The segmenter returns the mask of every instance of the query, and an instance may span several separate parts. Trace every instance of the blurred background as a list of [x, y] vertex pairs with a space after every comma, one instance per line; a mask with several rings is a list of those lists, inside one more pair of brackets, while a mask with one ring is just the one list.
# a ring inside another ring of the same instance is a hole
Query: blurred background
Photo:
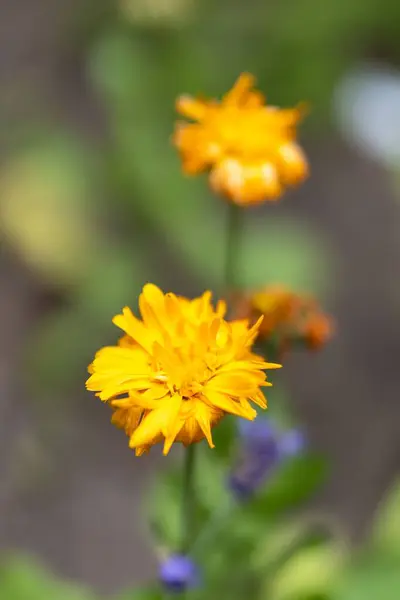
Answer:
[[291, 355], [268, 401], [288, 396], [296, 418], [305, 426], [312, 447], [329, 457], [331, 469], [328, 483], [314, 502], [338, 517], [358, 544], [368, 532], [372, 515], [400, 465], [399, 417], [400, 289], [397, 265], [400, 259], [400, 4], [389, 0], [107, 0], [1, 0], [0, 9], [0, 548], [34, 555], [53, 573], [107, 594], [154, 576], [155, 564], [142, 511], [144, 494], [156, 469], [164, 469], [167, 461], [156, 452], [138, 461], [128, 449], [125, 436], [109, 425], [109, 412], [84, 389], [87, 365], [98, 347], [117, 338], [110, 318], [126, 304], [136, 307], [138, 291], [149, 280], [168, 290], [195, 296], [208, 287], [220, 292], [223, 266], [226, 205], [210, 195], [205, 178], [186, 179], [169, 138], [173, 129], [175, 96], [184, 92], [218, 97], [230, 88], [240, 71], [252, 71], [270, 103], [289, 107], [304, 99], [313, 107], [300, 133], [311, 164], [312, 177], [298, 190], [289, 192], [280, 203], [247, 211], [240, 280], [244, 286], [281, 282], [297, 290], [315, 293], [337, 322], [337, 336], [319, 355]]

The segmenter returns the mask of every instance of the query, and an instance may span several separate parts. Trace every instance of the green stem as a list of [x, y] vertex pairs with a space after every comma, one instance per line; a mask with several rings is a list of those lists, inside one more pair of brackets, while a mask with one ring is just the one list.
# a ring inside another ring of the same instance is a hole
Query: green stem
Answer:
[[[231, 202], [228, 205], [226, 247], [224, 277], [223, 284], [227, 293], [231, 292], [238, 286], [237, 275], [238, 258], [240, 250], [240, 239], [242, 231], [242, 217], [240, 207]], [[232, 501], [225, 504], [214, 510], [209, 521], [200, 534], [196, 539], [191, 539], [192, 544], [191, 551], [196, 555], [200, 554], [209, 540], [214, 539], [218, 532], [232, 512]], [[190, 458], [187, 457], [185, 473], [186, 471], [185, 482], [190, 476]], [[186, 523], [190, 519], [186, 511]], [[183, 503], [188, 505], [188, 502]], [[187, 550], [187, 545], [184, 549]]]
[[182, 526], [180, 551], [184, 554], [189, 550], [193, 536], [194, 526], [194, 480], [195, 458], [195, 444], [190, 444], [185, 450], [183, 470], [182, 508]]
[[243, 221], [242, 219], [241, 208], [232, 202], [230, 202], [228, 207], [227, 240], [225, 265], [224, 284], [227, 290], [230, 291], [238, 286], [237, 277], [238, 258], [240, 250], [240, 240], [242, 229]]

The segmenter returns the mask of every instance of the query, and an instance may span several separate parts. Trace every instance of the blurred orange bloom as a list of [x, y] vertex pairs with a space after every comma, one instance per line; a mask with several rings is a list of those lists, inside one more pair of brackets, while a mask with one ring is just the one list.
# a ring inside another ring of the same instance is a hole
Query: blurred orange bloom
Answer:
[[280, 354], [289, 348], [294, 343], [301, 343], [312, 350], [320, 349], [332, 337], [334, 328], [332, 318], [324, 313], [319, 305], [312, 297], [295, 293], [281, 285], [271, 285], [241, 296], [236, 297], [233, 301], [235, 318], [246, 318], [253, 322], [257, 321], [263, 315], [263, 320], [259, 329], [258, 339], [266, 341], [273, 339], [277, 343]]
[[333, 323], [331, 318], [321, 312], [316, 312], [308, 316], [303, 326], [303, 330], [302, 334], [307, 345], [311, 350], [316, 350], [320, 348], [332, 337], [333, 331]]
[[295, 294], [281, 285], [272, 285], [268, 287], [254, 292], [250, 295], [251, 310], [254, 312], [264, 316], [263, 320], [260, 327], [259, 334], [262, 337], [266, 337], [283, 327], [285, 327], [294, 321], [298, 312], [300, 303], [300, 298]]
[[265, 100], [261, 93], [252, 89], [255, 81], [252, 75], [244, 73], [238, 79], [231, 90], [223, 97], [222, 101], [197, 99], [190, 96], [179, 96], [176, 105], [177, 112], [195, 123], [178, 122], [174, 133], [173, 140], [181, 156], [183, 169], [186, 174], [193, 175], [206, 171], [210, 172], [210, 183], [213, 190], [226, 196], [238, 205], [250, 205], [278, 199], [283, 193], [286, 187], [300, 184], [308, 176], [308, 164], [302, 150], [296, 143], [296, 126], [305, 113], [304, 105], [289, 109], [282, 109], [264, 104]]

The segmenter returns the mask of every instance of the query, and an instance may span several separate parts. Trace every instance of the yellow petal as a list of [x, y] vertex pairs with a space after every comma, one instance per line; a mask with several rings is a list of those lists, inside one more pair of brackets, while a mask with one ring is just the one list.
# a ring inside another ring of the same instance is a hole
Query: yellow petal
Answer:
[[218, 370], [218, 373], [230, 373], [236, 371], [244, 373], [249, 372], [255, 372], [261, 375], [260, 369], [267, 369], [269, 364], [272, 364], [263, 361], [257, 362], [255, 367], [252, 361], [246, 360], [236, 360], [238, 361], [233, 361], [221, 366]]
[[200, 440], [204, 438], [204, 434], [201, 429], [195, 417], [191, 416], [185, 420], [184, 424], [177, 437], [177, 439], [187, 446]]
[[153, 352], [155, 357], [161, 364], [163, 369], [167, 374], [170, 382], [178, 387], [181, 385], [183, 374], [182, 367], [180, 359], [178, 354], [174, 352], [172, 348], [169, 350], [157, 342], [154, 345]]
[[167, 293], [165, 297], [165, 304], [166, 312], [170, 320], [177, 322], [183, 320], [182, 308], [182, 304], [174, 293]]
[[217, 373], [206, 385], [205, 390], [211, 390], [233, 396], [247, 396], [251, 395], [256, 391], [257, 387], [263, 383], [265, 376], [262, 372], [255, 374], [250, 373], [248, 374], [242, 374], [238, 371], [233, 373], [221, 374]]
[[113, 413], [111, 418], [111, 422], [119, 428], [124, 429], [127, 434], [131, 435], [138, 425], [140, 421], [143, 410], [139, 409], [131, 408], [126, 409], [122, 408], [117, 408]]
[[197, 121], [202, 120], [205, 116], [207, 112], [208, 107], [208, 103], [192, 97], [188, 95], [182, 95], [177, 99], [176, 106], [176, 111], [182, 115], [186, 117]]
[[309, 106], [307, 102], [302, 102], [294, 108], [285, 109], [281, 109], [276, 111], [277, 116], [277, 120], [283, 125], [290, 130], [292, 128], [297, 125], [300, 120], [309, 112]]
[[257, 413], [254, 409], [241, 406], [240, 403], [234, 400], [227, 395], [206, 388], [204, 391], [203, 397], [205, 402], [212, 407], [215, 407], [220, 409], [227, 413], [246, 418], [251, 420], [255, 418]]
[[200, 401], [196, 403], [196, 419], [211, 449], [215, 447], [212, 439], [211, 428], [210, 410], [205, 404]]
[[116, 407], [124, 407], [135, 406], [150, 410], [159, 408], [163, 405], [159, 404], [168, 393], [165, 387], [161, 385], [155, 385], [155, 386], [143, 392], [132, 392], [128, 398], [118, 399], [111, 402], [112, 405]]
[[125, 307], [122, 314], [116, 315], [113, 319], [113, 323], [124, 331], [146, 350], [147, 352], [151, 353], [152, 348], [155, 336], [155, 332], [149, 332], [141, 321], [135, 317], [129, 307]]
[[94, 391], [101, 388], [101, 392], [97, 394], [102, 401], [106, 401], [112, 398], [131, 391], [135, 389], [145, 389], [150, 386], [149, 380], [139, 380], [127, 379], [124, 383], [117, 385], [112, 381], [109, 383], [103, 383], [101, 387], [97, 387], [93, 384], [91, 384], [91, 388], [88, 384], [88, 389]]
[[261, 408], [266, 409], [267, 407], [267, 400], [264, 395], [261, 391], [259, 391], [250, 398], [253, 402]]
[[177, 394], [164, 400], [163, 402], [165, 406], [162, 410], [165, 410], [165, 423], [162, 431], [165, 437], [171, 436], [175, 430], [176, 423], [178, 419], [181, 408], [183, 401], [181, 396]]
[[169, 452], [178, 435], [185, 423], [185, 420], [177, 418], [173, 424], [170, 427], [168, 435], [166, 436], [163, 448], [163, 455], [167, 455]]
[[224, 96], [223, 101], [224, 105], [233, 105], [238, 104], [246, 99], [250, 89], [254, 86], [255, 80], [254, 76], [248, 73], [242, 73], [238, 78], [230, 91]]
[[148, 453], [150, 449], [150, 446], [140, 446], [142, 447], [137, 447], [135, 450], [135, 455], [138, 457], [142, 456], [144, 453]]
[[303, 152], [297, 144], [293, 142], [285, 143], [280, 146], [278, 151], [278, 155], [280, 159], [280, 172], [281, 176], [287, 185], [296, 185], [303, 181], [308, 175], [309, 170], [308, 168], [308, 164]]
[[227, 311], [227, 305], [225, 300], [219, 300], [217, 304], [216, 311], [217, 315], [221, 318], [223, 318], [225, 315]]
[[161, 409], [153, 410], [144, 417], [139, 425], [130, 438], [129, 447], [134, 448], [140, 446], [153, 445], [158, 439], [162, 437], [162, 429], [165, 423], [165, 412], [162, 408]]
[[164, 306], [164, 300], [165, 296], [159, 287], [152, 283], [148, 283], [144, 285], [142, 292], [143, 295], [152, 307], [156, 309], [160, 308], [161, 310]]

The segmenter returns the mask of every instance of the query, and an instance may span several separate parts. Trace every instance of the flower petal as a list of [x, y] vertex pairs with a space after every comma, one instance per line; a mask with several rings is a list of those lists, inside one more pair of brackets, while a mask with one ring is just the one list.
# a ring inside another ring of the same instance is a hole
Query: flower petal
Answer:
[[148, 330], [140, 320], [135, 317], [129, 307], [125, 307], [122, 314], [116, 315], [113, 319], [113, 323], [124, 331], [149, 353], [151, 352], [155, 336], [155, 332]]
[[224, 95], [223, 102], [224, 105], [235, 105], [247, 100], [247, 97], [251, 88], [255, 85], [255, 77], [249, 73], [242, 73], [238, 78], [229, 92]]
[[152, 445], [158, 442], [162, 437], [162, 430], [165, 423], [165, 409], [161, 408], [159, 409], [153, 410], [144, 417], [137, 428], [132, 434], [130, 438], [129, 447], [134, 448], [141, 446]]
[[207, 389], [205, 389], [202, 397], [204, 398], [205, 402], [211, 406], [222, 410], [227, 413], [242, 417], [251, 420], [255, 418], [257, 414], [255, 410], [250, 407], [243, 406], [238, 402], [234, 400], [229, 396], [219, 392]]
[[202, 120], [205, 116], [207, 112], [209, 104], [206, 102], [192, 97], [188, 95], [181, 95], [177, 100], [175, 109], [176, 108], [177, 112], [186, 117], [194, 120], [198, 121]]
[[211, 420], [210, 409], [205, 404], [201, 402], [196, 402], [196, 419], [211, 449], [215, 447], [212, 439], [211, 428]]

